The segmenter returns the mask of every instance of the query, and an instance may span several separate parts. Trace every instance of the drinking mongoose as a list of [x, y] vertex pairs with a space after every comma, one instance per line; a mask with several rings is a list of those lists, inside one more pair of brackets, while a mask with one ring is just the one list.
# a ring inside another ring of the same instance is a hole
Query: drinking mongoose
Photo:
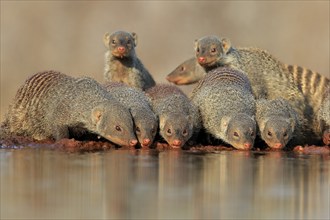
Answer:
[[286, 65], [281, 62], [266, 51], [256, 48], [234, 48], [229, 40], [225, 38], [221, 39], [216, 36], [207, 36], [195, 41], [196, 58], [199, 63], [206, 71], [219, 66], [227, 66], [241, 70], [247, 74], [252, 86], [253, 92], [256, 98], [264, 98], [271, 99], [282, 98], [287, 100], [300, 117], [307, 119], [303, 126], [304, 134], [311, 136], [311, 143], [319, 140], [320, 138], [317, 132], [315, 121], [316, 113], [320, 107], [322, 101], [321, 97], [326, 87], [329, 87], [329, 79], [317, 73], [301, 67], [296, 66]]
[[88, 77], [74, 78], [59, 72], [53, 71], [46, 71], [37, 73], [26, 80], [24, 84], [20, 87], [10, 107], [2, 126], [11, 134], [22, 136], [32, 137], [37, 140], [70, 138], [70, 131], [81, 130], [86, 130], [90, 132], [103, 137], [120, 146], [135, 146], [137, 142], [133, 129], [133, 121], [129, 110], [122, 105], [115, 99], [98, 83], [94, 80]]
[[250, 83], [246, 75], [240, 71], [234, 69], [221, 67], [209, 71], [194, 89], [191, 98], [192, 102], [198, 107], [200, 112], [204, 129], [215, 138], [220, 139], [237, 149], [242, 149], [247, 150], [253, 147], [256, 134], [256, 128], [255, 113], [256, 109], [255, 102]]
[[153, 143], [158, 127], [158, 120], [155, 114], [152, 110], [151, 104], [148, 99], [144, 92], [135, 88], [126, 85], [122, 83], [113, 82], [109, 82], [104, 84], [104, 86], [109, 93], [123, 105], [128, 108], [129, 108], [133, 118], [134, 123], [135, 133], [142, 147], [149, 147]]
[[155, 85], [155, 82], [153, 78], [137, 56], [135, 50], [137, 43], [137, 34], [124, 31], [117, 31], [111, 34], [106, 33], [103, 38], [104, 45], [108, 49], [105, 54], [105, 66], [104, 77], [106, 81], [115, 82], [122, 82], [130, 86], [145, 90]]
[[206, 73], [202, 66], [198, 63], [195, 57], [194, 57], [187, 60], [182, 63], [177, 67], [169, 74], [168, 74], [166, 78], [168, 81], [173, 83], [177, 85], [187, 85], [195, 83], [199, 80], [204, 77]]
[[262, 99], [258, 99], [256, 103], [256, 119], [258, 126], [259, 130], [259, 134], [266, 143], [270, 148], [278, 149], [282, 149], [289, 145], [293, 146], [299, 144], [304, 144], [304, 139], [301, 133], [300, 122], [304, 119], [299, 119], [298, 116], [294, 110], [286, 100], [280, 98], [278, 99], [270, 100]]
[[199, 131], [201, 125], [200, 118], [197, 107], [193, 105], [187, 96], [177, 87], [173, 85], [161, 84], [157, 84], [157, 85], [145, 91], [148, 97], [149, 97], [152, 103], [153, 110], [159, 119], [159, 133], [171, 147], [175, 148], [179, 148], [184, 146], [187, 141], [193, 136], [196, 137]]
[[330, 145], [330, 88], [329, 86], [325, 92], [324, 91], [322, 102], [320, 108], [318, 112], [317, 118], [318, 128], [323, 137], [323, 141], [325, 145]]

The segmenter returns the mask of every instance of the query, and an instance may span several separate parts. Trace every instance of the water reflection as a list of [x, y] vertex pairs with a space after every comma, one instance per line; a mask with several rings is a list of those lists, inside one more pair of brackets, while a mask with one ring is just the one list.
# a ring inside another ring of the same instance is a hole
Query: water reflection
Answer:
[[214, 218], [260, 218], [293, 218], [329, 218], [329, 157], [323, 157], [319, 155], [302, 155], [293, 153], [279, 152], [258, 153], [254, 152], [224, 151], [217, 154], [197, 154], [179, 151], [111, 150], [107, 152], [78, 154], [70, 154], [62, 152], [43, 149], [30, 149], [10, 150], [0, 149], [0, 169], [1, 219], [14, 218], [45, 218], [85, 218], [89, 219], [112, 218], [118, 219], [141, 218], [199, 219]]

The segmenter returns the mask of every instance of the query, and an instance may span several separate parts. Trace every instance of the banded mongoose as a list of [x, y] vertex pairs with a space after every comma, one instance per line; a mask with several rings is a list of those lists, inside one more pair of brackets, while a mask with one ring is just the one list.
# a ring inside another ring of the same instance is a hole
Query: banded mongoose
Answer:
[[195, 137], [198, 133], [201, 126], [199, 113], [197, 107], [193, 105], [187, 96], [177, 87], [173, 85], [161, 84], [157, 84], [157, 85], [145, 91], [150, 99], [152, 103], [153, 110], [159, 119], [159, 133], [171, 147], [175, 148], [179, 148], [184, 146], [187, 141], [193, 136]]
[[206, 73], [202, 66], [198, 63], [195, 57], [194, 57], [187, 60], [182, 63], [177, 67], [169, 74], [168, 74], [166, 78], [168, 81], [173, 83], [177, 85], [187, 85], [192, 84], [196, 82], [205, 76]]
[[122, 82], [130, 86], [145, 90], [155, 85], [155, 82], [153, 78], [137, 56], [135, 50], [137, 43], [137, 34], [124, 31], [117, 31], [111, 34], [106, 33], [103, 38], [104, 45], [108, 49], [105, 54], [105, 66], [104, 77], [106, 81], [115, 82]]
[[303, 119], [299, 119], [297, 114], [287, 101], [281, 98], [278, 99], [270, 100], [262, 99], [258, 99], [256, 103], [256, 119], [258, 126], [259, 130], [259, 134], [266, 143], [270, 148], [278, 149], [282, 149], [288, 147], [299, 144], [305, 144], [301, 134], [301, 126], [300, 124]]
[[206, 132], [238, 149], [242, 149], [247, 150], [253, 147], [256, 134], [256, 127], [255, 114], [256, 108], [255, 103], [255, 99], [252, 93], [250, 82], [245, 74], [237, 70], [229, 68], [216, 68], [206, 74], [204, 78], [200, 80], [196, 88], [194, 88], [191, 98], [193, 103], [198, 106], [202, 119], [203, 126]]
[[318, 128], [323, 137], [323, 141], [325, 145], [330, 145], [330, 87], [328, 87], [326, 91], [324, 93], [321, 106], [318, 112], [317, 118]]
[[122, 83], [113, 82], [109, 82], [104, 84], [104, 86], [109, 93], [115, 98], [123, 105], [128, 108], [129, 108], [133, 118], [136, 137], [137, 137], [142, 147], [149, 147], [153, 143], [158, 127], [158, 120], [155, 114], [152, 110], [151, 104], [148, 99], [144, 92], [135, 88], [126, 85]]
[[265, 98], [270, 99], [283, 98], [287, 100], [300, 117], [307, 119], [305, 124], [302, 125], [304, 134], [311, 137], [310, 143], [315, 143], [320, 140], [315, 124], [316, 113], [320, 107], [322, 100], [322, 95], [326, 87], [329, 87], [329, 79], [315, 72], [301, 67], [286, 65], [281, 62], [266, 51], [256, 48], [234, 48], [231, 44], [229, 40], [225, 38], [221, 39], [216, 36], [207, 36], [195, 41], [196, 58], [199, 63], [206, 71], [221, 66], [227, 66], [241, 70], [247, 74], [252, 86], [253, 92], [256, 98]]
[[129, 110], [122, 105], [116, 100], [98, 83], [94, 80], [88, 77], [74, 78], [59, 72], [53, 71], [45, 71], [36, 74], [27, 79], [17, 92], [13, 102], [10, 107], [2, 127], [6, 128], [9, 134], [31, 137], [37, 140], [70, 138], [70, 131], [86, 130], [95, 134], [101, 136], [110, 141], [121, 146], [135, 146], [137, 142], [133, 129], [133, 121]]

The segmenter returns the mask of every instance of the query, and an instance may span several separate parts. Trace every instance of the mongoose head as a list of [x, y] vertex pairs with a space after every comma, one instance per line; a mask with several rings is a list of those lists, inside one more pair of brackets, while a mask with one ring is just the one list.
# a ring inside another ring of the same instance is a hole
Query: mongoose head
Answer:
[[253, 147], [256, 135], [256, 123], [254, 118], [245, 114], [241, 113], [234, 116], [224, 116], [221, 120], [221, 130], [224, 131], [225, 135], [224, 141], [228, 143], [234, 147], [234, 148], [244, 150], [249, 150]]
[[159, 121], [159, 131], [160, 135], [164, 138], [169, 145], [174, 148], [181, 148], [190, 138], [192, 136], [193, 128], [190, 118], [191, 117], [181, 114], [170, 114], [172, 115], [164, 116], [160, 116]]
[[228, 58], [227, 54], [231, 48], [231, 44], [229, 40], [225, 38], [224, 39], [220, 39], [216, 36], [205, 36], [195, 41], [195, 53], [197, 61], [202, 67], [207, 68], [225, 65], [226, 64], [228, 63]]
[[288, 119], [279, 117], [275, 117], [269, 119], [263, 123], [259, 123], [260, 134], [262, 139], [263, 139], [270, 148], [277, 149], [281, 149], [285, 147], [290, 140], [292, 138], [295, 127], [295, 123], [294, 119]]
[[113, 56], [120, 59], [134, 56], [135, 51], [134, 47], [135, 48], [137, 44], [137, 36], [135, 32], [130, 33], [125, 31], [117, 31], [111, 34], [107, 33], [103, 36], [103, 41], [105, 45], [110, 51]]
[[185, 85], [192, 84], [198, 81], [203, 78], [204, 75], [206, 74], [204, 70], [197, 62], [195, 57], [191, 58], [192, 59], [187, 60], [174, 69], [170, 74], [168, 74], [166, 78], [168, 81], [178, 85]]
[[92, 131], [107, 139], [112, 142], [121, 146], [127, 146], [134, 147], [138, 142], [135, 136], [133, 128], [133, 122], [131, 114], [128, 109], [124, 108], [123, 106], [118, 103], [113, 104], [101, 104], [92, 109], [91, 117], [94, 128]]
[[135, 133], [138, 140], [142, 147], [150, 147], [153, 142], [157, 132], [158, 126], [158, 120], [155, 114], [151, 111], [145, 112], [131, 111], [133, 117], [134, 123]]

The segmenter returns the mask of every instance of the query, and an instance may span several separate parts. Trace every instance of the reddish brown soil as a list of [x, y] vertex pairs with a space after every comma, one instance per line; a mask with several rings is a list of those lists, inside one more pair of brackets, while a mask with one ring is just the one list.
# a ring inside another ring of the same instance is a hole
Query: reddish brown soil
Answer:
[[318, 146], [312, 145], [310, 146], [303, 146], [305, 147], [300, 146], [296, 146], [293, 150], [295, 152], [299, 152], [307, 154], [330, 154], [330, 147], [328, 146]]
[[328, 131], [324, 132], [323, 137], [323, 143], [325, 143], [325, 145], [330, 145], [330, 132], [326, 132]]
[[[30, 138], [16, 136], [11, 137], [0, 141], [0, 149], [17, 149], [29, 147], [32, 148], [43, 148], [56, 149], [67, 152], [71, 153], [78, 152], [85, 152], [106, 151], [112, 149], [129, 149], [134, 150], [135, 148], [139, 149], [141, 147], [129, 148], [123, 147], [121, 148], [109, 142], [103, 141], [79, 141], [72, 139], [62, 139], [58, 141], [49, 140], [37, 141]], [[169, 150], [173, 150], [177, 151], [184, 150], [188, 152], [195, 153], [212, 153], [222, 151], [232, 151], [236, 149], [222, 145], [214, 146], [209, 145], [205, 146], [201, 145], [189, 146], [179, 149], [171, 148], [168, 144], [159, 142], [155, 142], [150, 148], [141, 148], [141, 150], [145, 150], [154, 149], [160, 151]], [[295, 152], [307, 154], [330, 154], [330, 146], [314, 146], [316, 145], [308, 146], [307, 145], [303, 147], [301, 146], [297, 146], [292, 150]], [[271, 151], [273, 150], [267, 149], [264, 151]], [[260, 151], [260, 149], [255, 149], [255, 151]]]

